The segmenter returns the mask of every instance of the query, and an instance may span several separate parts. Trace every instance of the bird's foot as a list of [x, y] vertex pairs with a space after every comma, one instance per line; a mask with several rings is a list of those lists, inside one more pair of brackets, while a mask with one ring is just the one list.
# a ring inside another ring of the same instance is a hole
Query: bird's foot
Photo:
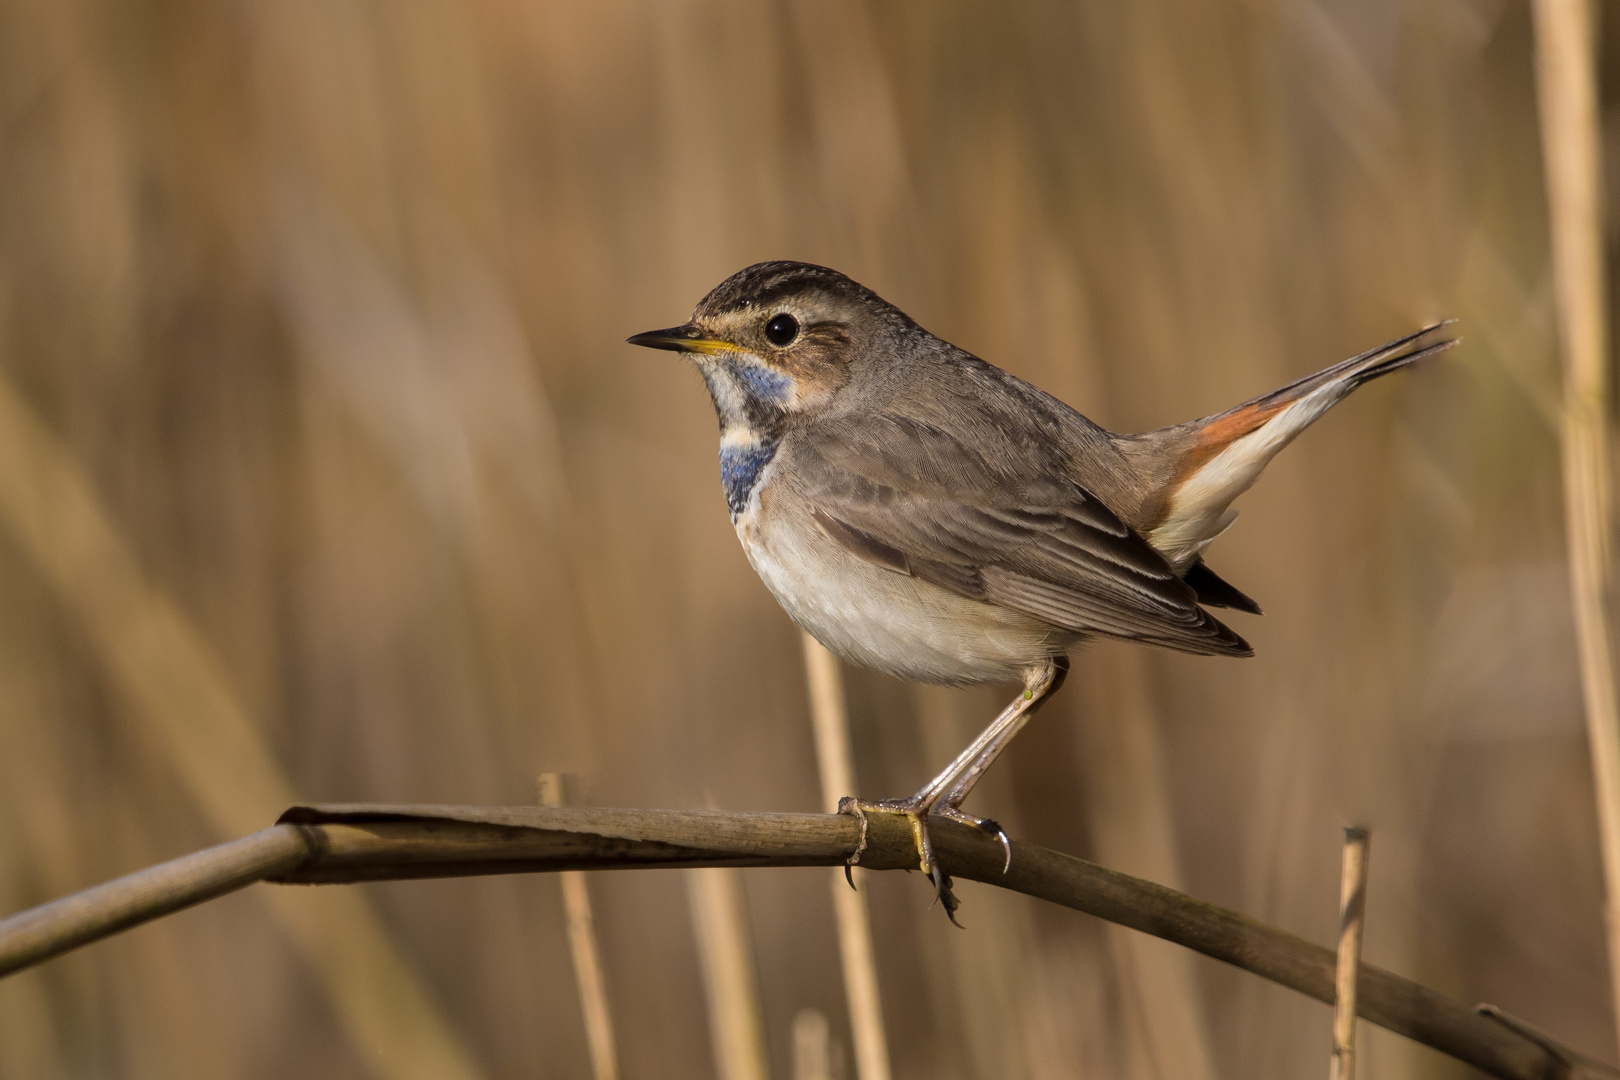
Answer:
[[858, 842], [854, 851], [846, 860], [844, 866], [846, 881], [852, 890], [856, 890], [852, 869], [859, 864], [860, 856], [866, 850], [868, 822], [864, 805], [854, 796], [842, 796], [837, 805], [837, 814], [850, 814], [857, 819], [859, 826]]
[[928, 800], [915, 796], [909, 798], [868, 801], [846, 796], [839, 801], [839, 813], [853, 814], [861, 823], [860, 841], [855, 852], [846, 863], [846, 878], [853, 884], [849, 868], [857, 863], [866, 843], [867, 813], [897, 814], [906, 818], [913, 834], [919, 861], [919, 867], [935, 886], [936, 897], [952, 923], [961, 928], [954, 915], [961, 905], [953, 892], [951, 879], [938, 864], [929, 833], [928, 819], [936, 814], [967, 822], [981, 828], [988, 824], [993, 832], [1000, 832], [994, 822], [983, 823], [953, 809], [940, 813], [943, 808], [937, 808]]

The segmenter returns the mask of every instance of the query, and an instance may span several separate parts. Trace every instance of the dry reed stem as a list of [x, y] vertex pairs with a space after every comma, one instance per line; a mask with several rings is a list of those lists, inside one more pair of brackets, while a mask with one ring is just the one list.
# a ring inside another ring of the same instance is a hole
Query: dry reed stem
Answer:
[[[585, 871], [563, 871], [558, 874], [564, 903], [569, 943], [586, 1031], [588, 1047], [594, 1080], [618, 1080], [619, 1072], [613, 1023], [607, 995], [604, 972]], [[571, 802], [565, 776], [549, 771], [540, 775], [538, 782], [540, 805], [559, 808]]]
[[[831, 883], [858, 1080], [890, 1080], [891, 1070], [867, 899], [858, 889], [865, 871], [853, 867], [847, 883], [842, 870], [835, 870]], [[836, 813], [840, 798], [857, 792], [843, 684], [837, 658], [809, 634], [803, 634], [803, 645], [821, 787], [825, 810]]]
[[1333, 1027], [1333, 1050], [1330, 1067], [1330, 1080], [1354, 1080], [1354, 1042], [1359, 968], [1362, 949], [1365, 903], [1365, 893], [1370, 839], [1368, 831], [1362, 828], [1347, 828], [1342, 862], [1340, 922], [1340, 935], [1338, 944]]
[[825, 1015], [818, 1010], [805, 1008], [795, 1015], [792, 1027], [793, 1061], [793, 1080], [834, 1080], [830, 1031], [830, 1026]]
[[[0, 516], [36, 568], [78, 620], [115, 684], [135, 707], [114, 714], [139, 719], [132, 736], [153, 746], [155, 756], [172, 763], [181, 783], [218, 835], [250, 833], [274, 808], [294, 800], [294, 793], [238, 696], [223, 664], [168, 591], [148, 580], [78, 462], [5, 379], [0, 379]], [[317, 909], [290, 897], [264, 896], [272, 916], [313, 969], [357, 1052], [379, 1076], [394, 1080], [474, 1080], [483, 1073], [391, 940], [365, 896], [353, 892]]]
[[[857, 850], [862, 830], [851, 816], [736, 812], [512, 807], [362, 805], [293, 807], [268, 834], [301, 837], [309, 854], [301, 866], [271, 879], [283, 883], [324, 884], [583, 869], [840, 865]], [[1004, 887], [1175, 942], [1330, 1004], [1334, 1000], [1336, 960], [1334, 952], [1217, 905], [1038, 846], [1015, 841], [1012, 868], [1004, 874], [1001, 845], [975, 829], [940, 821], [932, 834], [943, 867], [955, 877]], [[1440, 1051], [1504, 1080], [1541, 1080], [1554, 1075], [1620, 1080], [1619, 1071], [1391, 973], [1364, 963], [1359, 966], [1358, 1015]], [[93, 901], [80, 893], [0, 921], [0, 975], [114, 931], [88, 932], [85, 927], [107, 923], [103, 911], [149, 889], [152, 874], [170, 877], [169, 911], [221, 891], [219, 869], [227, 845], [193, 856], [190, 884], [178, 882], [173, 862], [99, 886]], [[910, 827], [889, 815], [870, 815], [860, 859], [871, 870], [910, 869], [916, 860]], [[41, 946], [38, 926], [50, 924], [55, 941]]]
[[[1078, 728], [1087, 823], [1095, 857], [1103, 863], [1177, 889], [1182, 885], [1182, 861], [1178, 845], [1176, 817], [1160, 711], [1155, 701], [1153, 662], [1145, 650], [1113, 648], [1086, 656], [1077, 674], [1088, 698], [1080, 708], [1089, 714]], [[1107, 939], [1119, 974], [1120, 1006], [1137, 1041], [1139, 1057], [1176, 1080], [1218, 1080], [1204, 997], [1193, 957], [1112, 927]]]
[[1587, 0], [1535, 0], [1536, 74], [1551, 228], [1550, 238], [1560, 340], [1564, 359], [1563, 470], [1570, 580], [1601, 839], [1612, 1002], [1620, 1032], [1620, 706], [1616, 693], [1610, 613], [1611, 565], [1610, 456], [1607, 413], [1609, 356], [1604, 296], [1599, 128], [1592, 16]]
[[64, 899], [11, 916], [1, 923], [0, 976], [18, 971], [83, 945], [302, 866], [309, 857], [308, 844], [296, 831], [277, 826], [82, 891]]
[[687, 871], [688, 894], [706, 993], [717, 1080], [769, 1080], [769, 1066], [748, 917], [740, 872], [734, 867], [718, 866]]

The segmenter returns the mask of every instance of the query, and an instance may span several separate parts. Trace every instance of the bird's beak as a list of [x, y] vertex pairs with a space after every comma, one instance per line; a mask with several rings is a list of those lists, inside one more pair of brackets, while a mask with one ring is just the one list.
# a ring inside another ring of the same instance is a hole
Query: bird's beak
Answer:
[[640, 333], [626, 339], [629, 344], [651, 348], [682, 352], [692, 352], [712, 355], [720, 352], [733, 350], [734, 346], [727, 342], [703, 337], [695, 326], [688, 324], [682, 326]]

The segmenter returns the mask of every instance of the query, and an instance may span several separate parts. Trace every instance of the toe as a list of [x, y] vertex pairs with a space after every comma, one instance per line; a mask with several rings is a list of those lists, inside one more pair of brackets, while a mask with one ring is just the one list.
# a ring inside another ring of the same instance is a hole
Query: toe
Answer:
[[936, 866], [930, 875], [936, 887], [936, 898], [943, 908], [950, 922], [959, 929], [965, 929], [956, 918], [956, 912], [960, 906], [960, 902], [953, 892], [951, 878], [941, 869]]

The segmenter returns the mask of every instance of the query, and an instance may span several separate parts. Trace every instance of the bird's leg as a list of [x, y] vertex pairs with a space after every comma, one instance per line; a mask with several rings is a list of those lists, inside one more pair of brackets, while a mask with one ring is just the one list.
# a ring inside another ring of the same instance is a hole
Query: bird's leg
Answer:
[[961, 768], [939, 796], [931, 812], [936, 815], [977, 827], [1000, 838], [1005, 854], [1004, 873], [1011, 867], [1011, 841], [998, 823], [990, 819], [979, 819], [961, 811], [960, 806], [990, 766], [1041, 705], [1062, 687], [1069, 669], [1067, 656], [1053, 658], [1049, 666], [1036, 670], [1026, 684], [1023, 707], [1013, 722], [1005, 725], [994, 724], [974, 743], [980, 750], [965, 767]]
[[867, 802], [845, 797], [840, 803], [839, 811], [859, 815], [869, 811], [900, 813], [909, 818], [917, 848], [921, 868], [934, 883], [939, 897], [953, 923], [957, 905], [948, 876], [937, 866], [927, 826], [927, 818], [931, 813], [970, 824], [1001, 838], [1010, 864], [1010, 841], [995, 821], [973, 818], [960, 811], [959, 806], [979, 779], [1033, 712], [1061, 686], [1068, 669], [1067, 657], [1056, 656], [1028, 669], [1024, 691], [1010, 703], [980, 735], [922, 789], [907, 798]]

